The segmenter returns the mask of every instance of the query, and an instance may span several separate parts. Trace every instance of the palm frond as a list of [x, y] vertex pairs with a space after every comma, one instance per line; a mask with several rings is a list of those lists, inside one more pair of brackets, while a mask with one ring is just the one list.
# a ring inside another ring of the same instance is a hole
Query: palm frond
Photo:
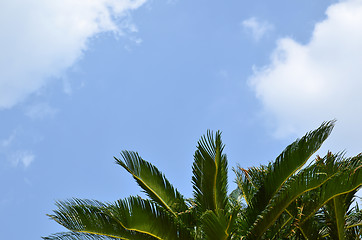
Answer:
[[126, 238], [116, 238], [105, 236], [96, 235], [87, 233], [71, 232], [61, 232], [63, 233], [59, 233], [53, 234], [47, 237], [41, 237], [45, 240], [111, 240], [128, 239]]
[[360, 211], [358, 204], [356, 203], [355, 207], [352, 208], [348, 215], [346, 219], [346, 225], [347, 229], [350, 228], [357, 226], [362, 226], [362, 208]]
[[173, 239], [179, 239], [180, 235], [184, 239], [192, 239], [190, 231], [177, 221], [173, 215], [163, 209], [163, 208], [148, 200], [143, 199], [139, 197], [130, 197], [124, 200], [119, 200], [114, 204], [107, 206], [107, 212], [128, 231], [136, 232], [148, 235], [158, 239], [172, 240]]
[[[78, 237], [83, 235], [86, 237], [92, 237], [96, 238], [96, 234], [99, 238], [104, 237], [126, 239], [155, 239], [154, 237], [137, 232], [128, 230], [116, 219], [111, 215], [110, 215], [108, 210], [109, 204], [105, 204], [95, 200], [75, 199], [77, 198], [66, 201], [61, 201], [56, 203], [58, 210], [55, 210], [53, 215], [48, 216], [69, 230], [77, 233], [67, 235], [63, 235], [65, 239], [71, 237]], [[60, 235], [56, 235], [56, 237], [60, 237]]]
[[136, 197], [129, 197], [128, 199], [120, 200], [113, 204], [104, 204], [96, 201], [75, 199], [64, 202], [57, 202], [58, 210], [54, 211], [54, 215], [50, 215], [50, 217], [68, 229], [79, 234], [70, 234], [69, 237], [76, 237], [81, 236], [83, 232], [88, 237], [97, 235], [105, 237], [124, 239], [134, 239], [138, 240], [145, 239], [180, 239], [177, 237], [182, 236], [186, 239], [192, 239], [188, 230], [174, 221], [174, 217], [165, 211], [153, 202]]
[[233, 169], [235, 174], [236, 174], [236, 179], [235, 181], [238, 187], [237, 189], [239, 189], [247, 205], [249, 203], [261, 185], [262, 182], [264, 182], [265, 173], [266, 173], [263, 168], [264, 167], [257, 168], [253, 167], [248, 169], [241, 168], [239, 165], [237, 169]]
[[251, 239], [259, 239], [287, 208], [291, 203], [301, 195], [306, 192], [316, 188], [320, 186], [328, 179], [327, 175], [322, 172], [320, 167], [313, 165], [309, 167], [302, 170], [296, 175], [290, 178], [283, 187], [278, 193], [279, 194], [274, 195], [270, 202], [265, 208], [258, 216], [256, 220], [249, 230], [248, 237]]
[[345, 235], [345, 214], [346, 212], [344, 208], [344, 202], [345, 194], [342, 194], [335, 197], [328, 201], [322, 208], [324, 213], [325, 219], [325, 223], [327, 227], [327, 231], [326, 234], [332, 239], [337, 239], [344, 240], [346, 236]]
[[[303, 222], [310, 217], [321, 208], [330, 200], [337, 196], [349, 193], [353, 191], [357, 191], [361, 187], [362, 183], [362, 167], [353, 168], [349, 166], [355, 166], [357, 165], [362, 166], [362, 154], [355, 157], [350, 159], [346, 159], [340, 162], [336, 162], [335, 164], [339, 169], [334, 172], [333, 174], [329, 173], [331, 176], [328, 180], [317, 189], [313, 190], [314, 199], [308, 203], [310, 204], [306, 205], [306, 209], [304, 218]], [[333, 156], [327, 156], [327, 158], [332, 159], [336, 157], [332, 155]]]
[[125, 169], [131, 174], [138, 184], [143, 190], [152, 200], [160, 205], [177, 217], [177, 212], [182, 212], [187, 210], [187, 206], [184, 198], [172, 185], [167, 179], [155, 166], [148, 162], [144, 160], [135, 152], [126, 151], [122, 151], [121, 155], [124, 161], [116, 158], [116, 163], [120, 165]]
[[[289, 178], [304, 165], [309, 158], [317, 151], [332, 131], [335, 121], [328, 121], [330, 122], [325, 122], [317, 129], [308, 133], [303, 137], [297, 140], [286, 148], [277, 158], [274, 162], [269, 164], [267, 168], [266, 174], [261, 185], [257, 190], [250, 202], [246, 213], [246, 217], [249, 222], [254, 222], [250, 230], [251, 236], [260, 236], [266, 231], [265, 224], [269, 225], [272, 224], [281, 213], [280, 209], [276, 210], [277, 215], [268, 214], [272, 219], [265, 220], [265, 213], [270, 212], [267, 208], [275, 204], [270, 201], [277, 199], [281, 199], [276, 195], [280, 195], [278, 192]], [[293, 195], [278, 201], [285, 201], [281, 209], [285, 209], [292, 199], [294, 199], [304, 192], [310, 190], [310, 187], [303, 185], [307, 179], [308, 176], [301, 175], [298, 180], [299, 182], [295, 182], [293, 191]], [[305, 172], [304, 174], [314, 174], [312, 169], [309, 169], [309, 173]], [[263, 211], [264, 214], [260, 215]], [[320, 184], [320, 182], [314, 184]], [[295, 192], [299, 190], [301, 192]]]
[[286, 148], [276, 159], [273, 163], [268, 166], [268, 173], [265, 179], [265, 192], [268, 197], [274, 195], [282, 186], [284, 182], [305, 164], [310, 157], [318, 150], [330, 134], [334, 126], [335, 121], [328, 121], [330, 122], [325, 122], [317, 129], [308, 133], [300, 139], [297, 140]]
[[237, 216], [237, 209], [234, 209], [234, 211], [230, 213], [226, 213], [222, 210], [218, 210], [217, 212], [209, 210], [204, 213], [201, 220], [205, 236], [206, 237], [203, 238], [212, 240], [216, 239], [221, 240], [232, 239], [233, 236], [235, 231], [235, 220]]
[[194, 197], [197, 204], [197, 208], [199, 212], [204, 212], [208, 210], [218, 211], [219, 209], [226, 210], [228, 201], [227, 194], [227, 162], [226, 155], [222, 154], [224, 147], [221, 140], [221, 132], [217, 131], [214, 138], [212, 131], [208, 131], [206, 136], [203, 136], [199, 142], [194, 156], [193, 171], [193, 175], [192, 179], [194, 191]]

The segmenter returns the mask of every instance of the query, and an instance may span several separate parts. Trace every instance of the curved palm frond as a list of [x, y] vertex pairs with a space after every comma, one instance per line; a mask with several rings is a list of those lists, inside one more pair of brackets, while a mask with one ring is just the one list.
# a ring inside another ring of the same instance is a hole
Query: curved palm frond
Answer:
[[265, 183], [265, 191], [264, 191], [269, 199], [278, 191], [287, 180], [290, 177], [304, 165], [307, 161], [321, 146], [330, 134], [334, 126], [335, 121], [329, 121], [325, 122], [317, 129], [308, 133], [300, 139], [298, 139], [293, 143], [286, 148], [276, 159], [273, 163], [268, 165], [268, 173], [265, 178], [264, 185]]
[[236, 180], [235, 181], [247, 205], [248, 203], [248, 206], [257, 191], [261, 186], [264, 181], [267, 170], [266, 171], [266, 166], [261, 165], [263, 166], [257, 167], [253, 167], [246, 169], [242, 168], [239, 165], [237, 169], [233, 169], [236, 176]]
[[[351, 159], [348, 159], [344, 162], [348, 164], [338, 164], [340, 168], [339, 171], [332, 175], [332, 177], [317, 189], [316, 188], [313, 195], [316, 199], [311, 200], [309, 206], [307, 205], [304, 217], [304, 221], [310, 217], [322, 207], [329, 201], [335, 197], [348, 193], [352, 191], [356, 191], [362, 184], [362, 168], [348, 168], [351, 164], [348, 163], [356, 164], [354, 163], [359, 162], [362, 167], [362, 155], [359, 155]], [[344, 165], [347, 167], [341, 167]]]
[[[55, 210], [53, 215], [48, 216], [69, 230], [70, 230], [74, 233], [68, 233], [68, 235], [60, 235], [65, 238], [74, 237], [86, 237], [103, 238], [134, 239], [140, 240], [143, 239], [158, 239], [140, 232], [127, 230], [121, 223], [111, 215], [107, 209], [110, 205], [92, 200], [72, 199], [72, 200], [57, 202], [58, 210]], [[54, 236], [60, 238], [59, 234]]]
[[[330, 122], [325, 122], [317, 129], [307, 134], [290, 145], [278, 156], [274, 162], [269, 164], [263, 174], [259, 180], [261, 183], [253, 196], [249, 201], [248, 207], [245, 214], [245, 218], [250, 223], [252, 223], [248, 233], [251, 238], [256, 239], [255, 237], [263, 235], [267, 229], [265, 226], [272, 224], [281, 213], [280, 211], [272, 210], [278, 212], [277, 216], [273, 218], [274, 220], [265, 225], [266, 220], [260, 220], [265, 218], [264, 214], [268, 213], [275, 203], [271, 203], [281, 194], [279, 192], [283, 187], [288, 179], [305, 164], [310, 157], [317, 151], [332, 131], [335, 121], [328, 121]], [[309, 190], [309, 188], [300, 186], [299, 189], [302, 192], [294, 192], [293, 197], [294, 199], [304, 192]], [[284, 199], [284, 204], [281, 210], [286, 208], [285, 204], [290, 204], [290, 199]], [[301, 176], [299, 181], [304, 181], [306, 176]], [[241, 177], [246, 174], [239, 171]], [[292, 191], [298, 191], [297, 186]], [[304, 182], [300, 182], [299, 185], [305, 184]], [[240, 182], [244, 182], [243, 178]], [[268, 216], [272, 216], [270, 212]], [[312, 174], [313, 170], [309, 173]]]
[[180, 235], [184, 239], [191, 239], [191, 234], [187, 228], [177, 222], [173, 215], [170, 214], [161, 207], [151, 201], [143, 199], [139, 197], [130, 197], [125, 200], [119, 200], [114, 204], [108, 206], [106, 210], [108, 214], [118, 221], [126, 230], [141, 233], [159, 239], [171, 240], [174, 239], [179, 239]]
[[[329, 152], [324, 158], [317, 157], [316, 161], [313, 165], [318, 165], [323, 168], [326, 176], [328, 176], [328, 180], [319, 187], [305, 193], [301, 196], [292, 204], [288, 207], [288, 211], [292, 213], [295, 220], [297, 207], [302, 208], [301, 216], [298, 220], [296, 225], [292, 226], [292, 231], [297, 233], [301, 232], [306, 239], [357, 239], [347, 228], [347, 217], [356, 192], [362, 182], [357, 183], [362, 180], [351, 174], [359, 174], [356, 172], [361, 163], [361, 159], [360, 154], [352, 158], [344, 158], [343, 154], [333, 154]], [[345, 183], [349, 179], [353, 179], [349, 186], [346, 186]], [[338, 185], [344, 185], [342, 188]]]
[[329, 153], [323, 158], [317, 157], [315, 161], [304, 168], [305, 163], [330, 134], [335, 121], [324, 122], [317, 130], [308, 133], [287, 147], [272, 163], [246, 169], [239, 167], [235, 170], [237, 187], [228, 197], [227, 192], [227, 159], [225, 154], [220, 131], [214, 133], [210, 131], [199, 140], [192, 168], [193, 199], [185, 199], [178, 191], [156, 167], [143, 159], [135, 152], [125, 151], [121, 152], [122, 159], [115, 158], [117, 163], [130, 173], [149, 198], [131, 197], [111, 203], [102, 203], [97, 201], [74, 199], [57, 203], [58, 208], [50, 217], [57, 222], [67, 228], [70, 232], [54, 234], [42, 239], [55, 240], [112, 240], [116, 239], [155, 240], [186, 240], [207, 239], [211, 240], [232, 239], [290, 239], [294, 240], [317, 239], [347, 239], [362, 238], [362, 211], [357, 207], [351, 208], [356, 192], [362, 185], [362, 155], [345, 159], [342, 153], [334, 155]]
[[198, 212], [202, 213], [208, 210], [216, 211], [220, 210], [227, 210], [228, 199], [227, 194], [227, 158], [222, 152], [224, 148], [221, 139], [221, 132], [217, 131], [214, 139], [212, 131], [208, 131], [206, 136], [203, 136], [199, 142], [194, 157], [192, 182], [194, 191], [194, 198], [197, 204], [197, 208]]
[[45, 240], [111, 240], [128, 239], [126, 238], [116, 238], [104, 236], [97, 235], [85, 233], [73, 232], [61, 232], [63, 233], [58, 233], [51, 235], [47, 237], [41, 237]]
[[302, 170], [296, 175], [292, 177], [288, 180], [280, 191], [275, 195], [273, 197], [270, 202], [265, 208], [258, 216], [256, 220], [249, 230], [247, 234], [249, 239], [260, 239], [263, 235], [268, 229], [279, 217], [288, 207], [291, 203], [304, 193], [320, 186], [328, 179], [328, 176], [322, 172], [320, 167], [313, 165], [309, 167]]
[[186, 202], [183, 196], [172, 185], [167, 179], [155, 166], [148, 162], [144, 160], [135, 152], [126, 151], [122, 151], [121, 155], [124, 161], [116, 158], [116, 163], [120, 165], [125, 169], [131, 174], [138, 184], [149, 197], [165, 209], [172, 213], [176, 218], [178, 212], [185, 212], [188, 208]]
[[204, 213], [201, 219], [201, 221], [203, 225], [204, 235], [205, 233], [204, 239], [215, 240], [213, 239], [224, 240], [230, 239], [234, 236], [235, 228], [235, 220], [237, 216], [237, 212], [236, 208], [232, 213], [228, 214], [226, 214], [223, 212], [216, 213], [213, 211], [209, 210]]
[[120, 200], [113, 204], [104, 204], [96, 201], [75, 199], [64, 202], [58, 202], [58, 210], [53, 212], [56, 213], [50, 217], [71, 231], [79, 233], [78, 235], [71, 234], [64, 237], [75, 237], [84, 235], [86, 237], [97, 235], [100, 237], [105, 237], [123, 239], [162, 239], [166, 240], [171, 239], [179, 239], [178, 236], [184, 236], [184, 239], [191, 239], [190, 232], [185, 228], [179, 225], [174, 222], [174, 217], [155, 204], [148, 200], [142, 199], [139, 197], [129, 197], [128, 199]]

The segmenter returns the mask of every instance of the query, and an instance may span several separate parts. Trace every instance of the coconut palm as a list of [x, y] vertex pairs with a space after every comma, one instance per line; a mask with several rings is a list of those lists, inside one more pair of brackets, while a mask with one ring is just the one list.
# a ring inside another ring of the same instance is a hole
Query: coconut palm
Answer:
[[164, 239], [168, 240], [177, 239], [231, 239], [235, 231], [234, 224], [238, 209], [228, 200], [227, 191], [227, 161], [226, 156], [223, 152], [224, 146], [221, 140], [221, 133], [217, 131], [215, 135], [210, 131], [199, 141], [194, 157], [192, 182], [194, 191], [192, 199], [186, 199], [167, 179], [155, 166], [144, 160], [135, 152], [125, 151], [121, 152], [121, 159], [115, 158], [116, 162], [129, 172], [148, 197], [147, 199], [132, 196], [128, 198], [119, 200], [113, 203], [102, 203], [97, 201], [76, 199], [65, 201], [57, 202], [58, 209], [50, 217], [57, 222], [67, 228], [69, 232], [55, 234], [43, 239]]

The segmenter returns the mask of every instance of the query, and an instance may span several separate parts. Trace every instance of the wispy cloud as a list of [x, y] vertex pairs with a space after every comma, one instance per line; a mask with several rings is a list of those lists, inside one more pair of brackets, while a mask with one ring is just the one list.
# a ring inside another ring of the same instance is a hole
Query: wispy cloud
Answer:
[[25, 151], [23, 147], [19, 148], [19, 136], [18, 130], [14, 130], [8, 137], [2, 140], [0, 140], [0, 155], [1, 159], [5, 159], [12, 167], [22, 167], [26, 169], [27, 168], [33, 163], [35, 159], [35, 155], [32, 151], [26, 150]]
[[78, 60], [87, 49], [87, 43], [93, 37], [102, 32], [111, 32], [121, 35], [126, 31], [133, 31], [137, 29], [128, 20], [122, 25], [122, 19], [126, 19], [129, 11], [139, 8], [147, 0], [100, 0], [96, 1], [90, 0], [75, 1], [71, 0], [13, 0], [9, 1], [0, 1], [0, 30], [1, 34], [0, 43], [0, 109], [10, 108], [45, 85], [50, 77], [58, 77]]
[[277, 47], [272, 55], [270, 64], [261, 68], [257, 68], [250, 80], [250, 84], [256, 95], [264, 105], [265, 114], [275, 123], [275, 135], [281, 137], [289, 136], [293, 134], [301, 134], [319, 125], [322, 121], [337, 118], [338, 122], [332, 140], [330, 147], [339, 151], [345, 149], [351, 153], [356, 153], [361, 150], [362, 134], [361, 124], [362, 120], [362, 96], [361, 92], [362, 86], [362, 70], [361, 66], [362, 60], [362, 33], [361, 29], [362, 23], [362, 0], [347, 0], [332, 5], [326, 10], [327, 18], [316, 24], [309, 43], [302, 44], [290, 38], [283, 38], [278, 41]]
[[255, 41], [258, 41], [270, 31], [274, 29], [273, 25], [269, 23], [266, 21], [261, 21], [254, 17], [250, 17], [252, 18], [247, 19], [242, 22], [242, 25], [246, 31], [250, 33]]
[[58, 110], [52, 107], [47, 103], [38, 103], [36, 104], [30, 105], [25, 111], [25, 115], [26, 115], [32, 119], [44, 119], [48, 117], [54, 117], [58, 111]]
[[11, 163], [14, 167], [23, 166], [24, 168], [28, 168], [30, 165], [35, 160], [35, 156], [32, 152], [28, 151], [17, 151], [11, 155], [9, 159]]
[[16, 131], [13, 131], [9, 137], [0, 141], [0, 146], [3, 148], [5, 148], [11, 145], [14, 140], [16, 136]]

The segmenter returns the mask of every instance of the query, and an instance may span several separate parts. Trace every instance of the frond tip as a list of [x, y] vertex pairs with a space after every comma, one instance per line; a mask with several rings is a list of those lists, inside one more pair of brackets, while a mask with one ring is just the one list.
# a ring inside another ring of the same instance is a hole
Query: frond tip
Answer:
[[172, 185], [161, 171], [156, 167], [150, 163], [144, 160], [139, 156], [137, 152], [126, 151], [122, 151], [121, 154], [123, 161], [121, 159], [115, 158], [117, 164], [121, 165], [124, 169], [130, 173], [142, 189], [153, 201], [157, 203], [165, 209], [175, 216], [177, 216], [177, 212], [182, 212], [187, 210], [186, 202], [183, 196]]
[[201, 212], [208, 210], [226, 209], [227, 205], [227, 160], [226, 156], [223, 152], [224, 146], [221, 140], [221, 132], [217, 131], [214, 138], [213, 131], [208, 131], [206, 135], [204, 135], [198, 143], [197, 149], [194, 156], [193, 171], [193, 175], [192, 179], [194, 191], [194, 197], [198, 204], [198, 208]]

